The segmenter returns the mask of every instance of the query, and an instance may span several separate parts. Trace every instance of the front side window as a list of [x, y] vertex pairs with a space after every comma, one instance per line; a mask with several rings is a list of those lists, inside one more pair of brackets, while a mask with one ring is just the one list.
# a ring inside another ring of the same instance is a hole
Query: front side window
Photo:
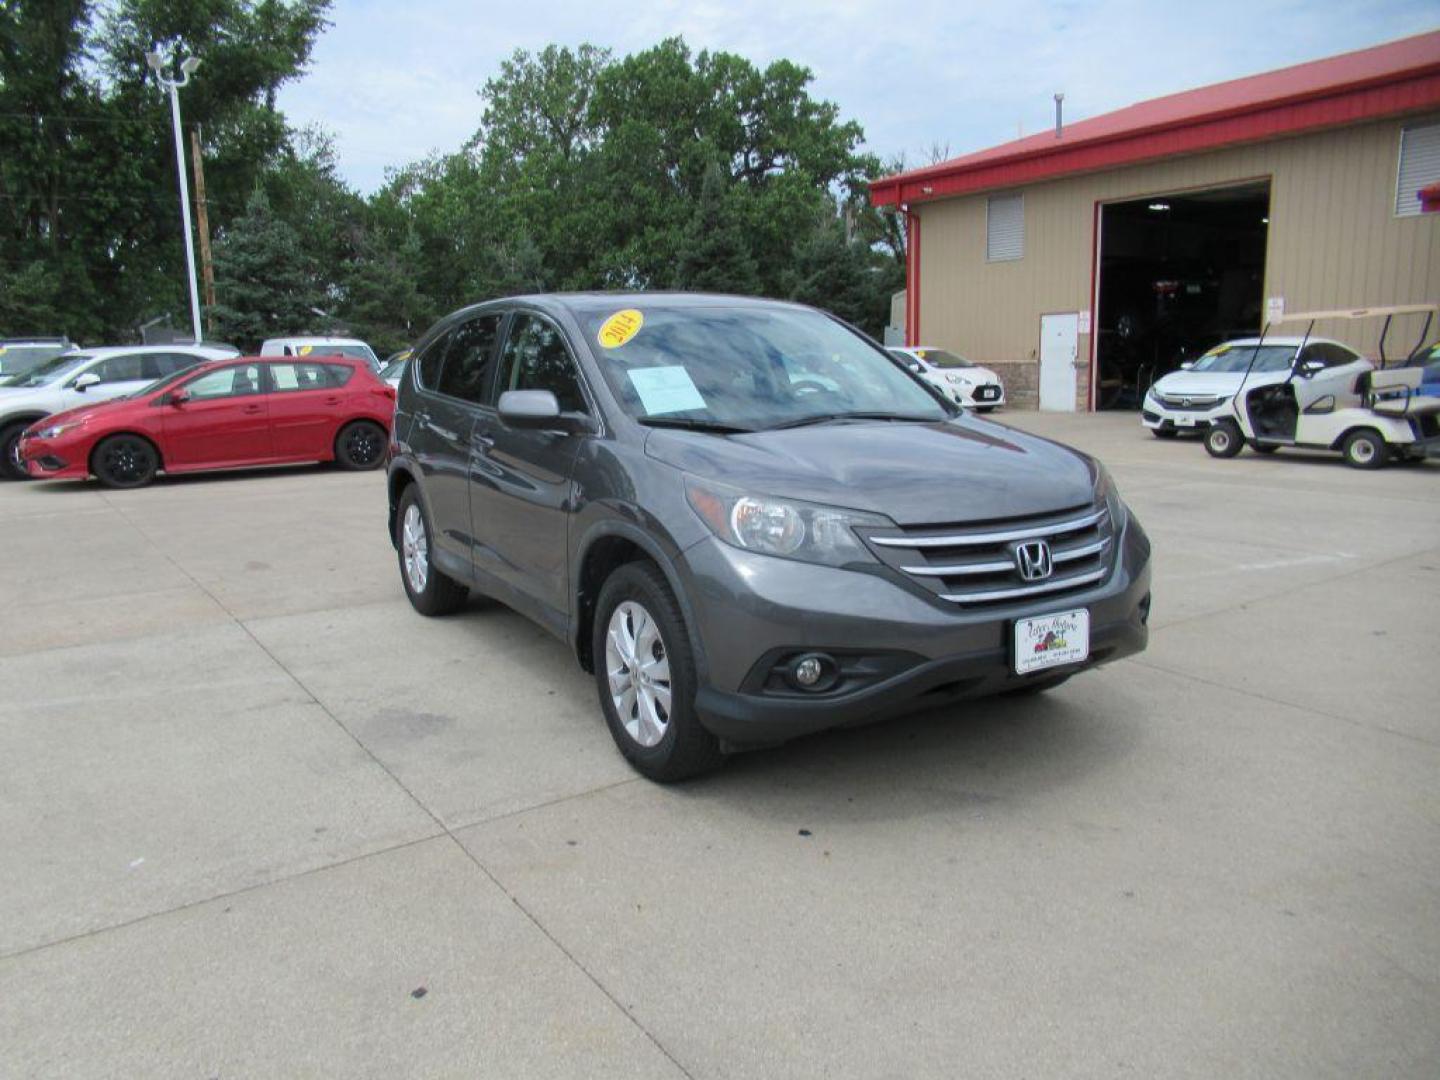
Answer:
[[441, 369], [452, 333], [446, 332], [430, 343], [418, 356], [416, 360], [418, 382], [421, 387], [428, 390], [436, 390]]
[[143, 363], [144, 359], [143, 354], [124, 354], [108, 357], [90, 369], [89, 373], [97, 375], [102, 384], [109, 383], [139, 381], [145, 378]]
[[639, 313], [644, 321], [619, 344], [605, 345], [606, 312], [596, 312], [581, 319], [605, 381], [628, 412], [637, 418], [662, 417], [751, 429], [857, 414], [944, 421], [953, 414], [928, 391], [893, 363], [886, 352], [832, 318], [814, 310], [750, 305], [727, 307], [708, 305], [674, 306]]
[[495, 346], [501, 319], [501, 315], [481, 315], [473, 318], [457, 327], [450, 336], [437, 387], [440, 393], [475, 403], [483, 402], [492, 368]]
[[208, 372], [197, 377], [183, 387], [192, 400], [205, 400], [252, 395], [260, 392], [260, 369], [258, 364], [245, 364], [227, 367]]
[[506, 342], [502, 360], [500, 393], [510, 390], [549, 390], [554, 393], [562, 412], [585, 412], [587, 408], [576, 369], [561, 332], [554, 324], [538, 316], [521, 314], [515, 318]]

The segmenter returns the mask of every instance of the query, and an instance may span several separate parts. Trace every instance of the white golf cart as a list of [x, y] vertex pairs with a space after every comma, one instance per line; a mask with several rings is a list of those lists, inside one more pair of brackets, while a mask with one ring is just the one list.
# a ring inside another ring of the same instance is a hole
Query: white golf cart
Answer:
[[[1237, 456], [1246, 445], [1263, 454], [1285, 447], [1340, 452], [1351, 467], [1378, 468], [1392, 458], [1419, 460], [1440, 456], [1440, 398], [1419, 394], [1424, 367], [1418, 364], [1438, 306], [1430, 304], [1294, 313], [1268, 323], [1253, 349], [1257, 355], [1270, 328], [1281, 323], [1309, 323], [1286, 378], [1277, 382], [1272, 379], [1246, 387], [1250, 371], [1223, 411], [1213, 419], [1204, 439], [1207, 451], [1217, 459]], [[1380, 366], [1357, 374], [1352, 364], [1332, 369], [1306, 355], [1305, 345], [1318, 320], [1374, 318], [1385, 318], [1379, 344]], [[1425, 315], [1423, 328], [1413, 349], [1398, 365], [1388, 366], [1384, 347], [1391, 323], [1397, 315]]]

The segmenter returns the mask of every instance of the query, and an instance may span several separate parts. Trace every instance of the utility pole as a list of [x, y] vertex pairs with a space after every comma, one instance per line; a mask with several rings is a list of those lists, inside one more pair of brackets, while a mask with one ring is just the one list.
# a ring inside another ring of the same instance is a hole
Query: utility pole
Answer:
[[171, 107], [183, 236], [187, 267], [187, 283], [190, 299], [194, 343], [199, 344], [203, 341], [195, 273], [194, 247], [191, 227], [187, 180], [184, 168], [184, 151], [178, 89], [186, 85], [201, 62], [199, 58], [193, 56], [186, 59], [180, 65], [182, 76], [178, 81], [163, 74], [165, 62], [158, 50], [145, 53], [147, 63], [154, 72], [161, 87], [168, 92]]
[[200, 247], [202, 280], [206, 309], [206, 329], [208, 334], [214, 334], [213, 311], [216, 302], [214, 283], [214, 276], [208, 219], [205, 182], [199, 128], [199, 124], [191, 132], [192, 155], [195, 177], [198, 229]]

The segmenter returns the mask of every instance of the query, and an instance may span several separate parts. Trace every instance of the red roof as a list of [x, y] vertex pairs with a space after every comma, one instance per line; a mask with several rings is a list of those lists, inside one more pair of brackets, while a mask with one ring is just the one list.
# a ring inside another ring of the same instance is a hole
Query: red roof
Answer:
[[1440, 30], [1361, 50], [1147, 101], [1065, 126], [1060, 140], [1049, 130], [935, 165], [872, 181], [871, 197], [876, 206], [918, 202], [1255, 141], [1440, 106]]

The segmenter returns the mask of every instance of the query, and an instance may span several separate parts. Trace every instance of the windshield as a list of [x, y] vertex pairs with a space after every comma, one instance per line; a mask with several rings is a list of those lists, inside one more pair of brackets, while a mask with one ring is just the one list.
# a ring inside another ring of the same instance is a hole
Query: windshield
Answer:
[[37, 366], [24, 375], [7, 384], [13, 388], [30, 388], [48, 385], [61, 380], [69, 375], [72, 371], [93, 358], [89, 353], [70, 353], [55, 357]]
[[[1224, 373], [1242, 373], [1248, 370], [1255, 372], [1275, 372], [1289, 370], [1296, 352], [1296, 345], [1263, 345], [1257, 349], [1254, 345], [1234, 344], [1222, 344], [1210, 350], [1199, 358], [1189, 370], [1197, 372]], [[1250, 367], [1252, 355], [1256, 356], [1254, 366]]]
[[40, 364], [66, 352], [71, 347], [61, 344], [36, 344], [32, 345], [0, 345], [0, 377], [12, 377], [25, 374], [33, 370]]
[[299, 356], [340, 356], [368, 361], [372, 368], [378, 370], [380, 366], [379, 359], [368, 346], [361, 344], [304, 344], [294, 351]]
[[750, 306], [665, 307], [655, 310], [620, 309], [616, 311], [582, 315], [582, 323], [608, 385], [630, 414], [640, 418], [663, 417], [670, 421], [754, 429], [790, 424], [808, 419], [859, 413], [940, 421], [954, 414], [887, 358], [887, 354], [838, 322], [816, 311]]
[[387, 380], [400, 378], [403, 373], [408, 357], [392, 362], [386, 365], [380, 372], [380, 377]]
[[958, 355], [942, 349], [926, 348], [914, 350], [914, 353], [930, 365], [941, 368], [970, 368], [975, 366], [972, 362]]

